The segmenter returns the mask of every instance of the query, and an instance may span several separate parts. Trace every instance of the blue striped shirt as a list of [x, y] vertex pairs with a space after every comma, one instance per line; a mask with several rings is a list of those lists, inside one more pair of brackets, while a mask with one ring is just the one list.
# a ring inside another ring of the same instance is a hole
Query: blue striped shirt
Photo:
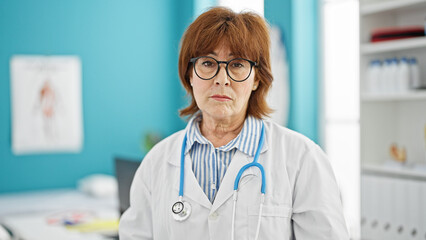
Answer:
[[215, 148], [212, 143], [205, 138], [201, 133], [199, 124], [202, 117], [200, 114], [191, 119], [186, 128], [187, 134], [187, 142], [185, 152], [186, 155], [189, 151], [192, 162], [192, 170], [201, 187], [211, 202], [213, 202], [221, 182], [232, 159], [236, 151], [238, 150], [252, 157], [254, 156], [259, 140], [260, 136], [262, 120], [249, 116], [245, 120], [244, 125], [238, 136], [225, 145], [220, 147]]

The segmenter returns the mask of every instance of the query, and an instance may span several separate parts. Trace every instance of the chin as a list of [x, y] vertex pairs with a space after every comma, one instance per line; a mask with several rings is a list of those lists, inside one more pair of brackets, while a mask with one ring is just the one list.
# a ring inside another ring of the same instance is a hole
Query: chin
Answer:
[[219, 119], [223, 119], [228, 118], [234, 115], [233, 112], [228, 111], [223, 109], [216, 109], [212, 111], [207, 111], [202, 113], [207, 114], [214, 118]]
[[227, 113], [223, 113], [224, 112], [220, 113], [215, 113], [211, 115], [215, 118], [221, 119], [228, 118], [232, 116], [232, 114]]

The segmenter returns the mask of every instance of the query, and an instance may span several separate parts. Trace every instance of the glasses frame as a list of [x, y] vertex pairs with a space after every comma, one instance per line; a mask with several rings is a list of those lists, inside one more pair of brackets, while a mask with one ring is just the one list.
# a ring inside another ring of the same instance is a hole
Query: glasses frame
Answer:
[[[195, 57], [190, 59], [190, 61], [193, 65], [194, 71], [199, 78], [203, 80], [210, 80], [217, 76], [220, 70], [220, 64], [226, 64], [225, 71], [226, 69], [227, 76], [231, 78], [233, 81], [238, 82], [242, 82], [246, 80], [250, 77], [252, 70], [253, 66], [256, 67], [258, 66], [257, 62], [252, 61], [244, 58], [236, 58], [226, 61], [219, 61], [212, 57], [208, 56], [198, 56], [200, 57]], [[240, 60], [238, 59], [248, 61], [250, 64], [250, 71], [248, 75], [245, 79], [241, 80], [236, 80], [230, 76], [232, 75], [229, 74], [228, 67], [229, 63], [235, 60]], [[217, 62], [217, 70], [215, 74], [210, 78], [203, 78], [198, 74], [195, 66], [195, 62], [201, 58], [208, 58], [212, 59]]]

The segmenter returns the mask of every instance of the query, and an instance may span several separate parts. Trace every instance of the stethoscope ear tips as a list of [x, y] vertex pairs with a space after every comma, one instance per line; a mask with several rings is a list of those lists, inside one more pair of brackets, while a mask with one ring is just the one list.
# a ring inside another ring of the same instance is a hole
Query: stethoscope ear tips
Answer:
[[182, 201], [178, 201], [172, 205], [172, 213], [175, 220], [179, 221], [183, 221], [187, 219], [190, 215], [191, 211], [191, 207], [189, 203], [187, 202]]

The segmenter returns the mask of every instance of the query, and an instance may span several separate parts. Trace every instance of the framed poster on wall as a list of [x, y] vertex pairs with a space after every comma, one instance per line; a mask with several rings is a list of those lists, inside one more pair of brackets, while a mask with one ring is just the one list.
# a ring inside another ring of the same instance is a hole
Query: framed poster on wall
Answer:
[[15, 155], [41, 153], [77, 152], [81, 151], [83, 140], [82, 105], [81, 74], [81, 60], [76, 56], [49, 56], [27, 55], [16, 55], [11, 58], [10, 65], [11, 87], [12, 135], [12, 150]]

